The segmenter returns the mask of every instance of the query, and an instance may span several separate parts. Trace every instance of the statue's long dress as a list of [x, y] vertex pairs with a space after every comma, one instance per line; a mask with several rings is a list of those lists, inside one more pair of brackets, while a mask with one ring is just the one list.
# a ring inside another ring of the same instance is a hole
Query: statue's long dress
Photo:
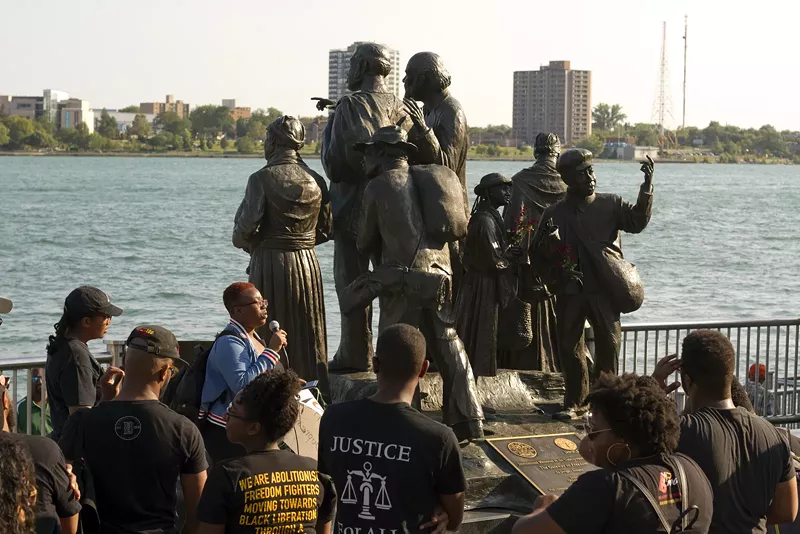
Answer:
[[250, 177], [244, 199], [237, 215], [234, 233], [234, 244], [240, 246], [246, 241], [251, 251], [250, 280], [269, 302], [268, 323], [258, 331], [266, 341], [272, 336], [268, 328], [269, 321], [277, 320], [288, 335], [287, 350], [290, 366], [300, 377], [308, 380], [327, 379], [327, 348], [324, 298], [322, 278], [314, 246], [328, 240], [331, 234], [332, 222], [327, 186], [323, 178], [304, 164], [295, 153], [271, 161], [266, 166]]
[[501, 300], [505, 305], [510, 295], [504, 283], [504, 274], [509, 270], [509, 264], [503, 253], [506, 247], [506, 242], [502, 219], [497, 211], [487, 204], [482, 204], [470, 219], [464, 252], [464, 264], [466, 271], [457, 299], [456, 310], [456, 329], [465, 346], [475, 376], [496, 376], [498, 367], [497, 350], [498, 316]]
[[[549, 294], [531, 265], [527, 253], [520, 263], [519, 295], [521, 299], [531, 303], [532, 327], [533, 339], [531, 344], [523, 349], [512, 351], [508, 350], [500, 351], [498, 356], [500, 368], [524, 370], [539, 370], [549, 372], [559, 371], [560, 367], [557, 351], [557, 339], [555, 305], [555, 297]], [[537, 163], [532, 167], [524, 169], [512, 177], [512, 203], [505, 209], [505, 222], [507, 228], [512, 228], [523, 206], [526, 211], [525, 219], [539, 219], [547, 207], [563, 199], [566, 194], [567, 187], [553, 167]]]

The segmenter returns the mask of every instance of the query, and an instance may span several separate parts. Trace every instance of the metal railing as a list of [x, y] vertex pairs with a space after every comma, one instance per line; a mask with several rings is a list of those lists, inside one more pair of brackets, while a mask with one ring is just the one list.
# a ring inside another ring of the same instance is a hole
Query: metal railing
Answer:
[[[752, 391], [752, 403], [758, 414], [768, 416], [791, 416], [800, 413], [800, 375], [798, 365], [800, 361], [800, 318], [786, 319], [692, 322], [627, 324], [622, 326], [622, 340], [619, 361], [619, 371], [650, 375], [659, 359], [670, 354], [680, 353], [682, 340], [691, 332], [700, 329], [709, 329], [721, 332], [730, 339], [736, 352], [736, 364], [735, 373], [738, 380]], [[755, 380], [748, 384], [748, 372], [753, 363], [757, 368], [763, 364], [766, 370], [762, 387], [755, 387]]]
[[[758, 413], [779, 424], [785, 424], [793, 421], [792, 416], [800, 416], [800, 318], [786, 319], [624, 324], [622, 328], [622, 340], [619, 359], [619, 371], [650, 374], [659, 360], [669, 354], [680, 353], [682, 340], [692, 331], [699, 329], [711, 329], [724, 333], [731, 341], [736, 351], [736, 377], [741, 383], [746, 384], [748, 371], [752, 364], [765, 365], [766, 375], [763, 390], [756, 388], [753, 403]], [[0, 363], [0, 372], [11, 378], [10, 391], [15, 410], [21, 393], [20, 384], [26, 384], [25, 392], [33, 390], [32, 369], [44, 367], [45, 361], [16, 360]], [[121, 356], [123, 342], [106, 340], [107, 352], [96, 358], [102, 364], [117, 363]], [[17, 429], [31, 433], [31, 416], [32, 402], [27, 404], [27, 429]], [[46, 404], [46, 384], [42, 376], [42, 407]], [[676, 399], [682, 408], [682, 393], [678, 392]], [[42, 410], [42, 430], [44, 434], [45, 410]], [[592, 334], [587, 333], [588, 345], [592, 346]], [[24, 382], [20, 382], [20, 375], [24, 375]]]
[[[0, 374], [10, 379], [8, 390], [11, 397], [12, 409], [16, 411], [19, 403], [26, 398], [26, 429], [17, 428], [15, 432], [28, 434], [32, 434], [32, 412], [33, 404], [30, 393], [33, 389], [33, 370], [38, 368], [45, 369], [45, 360], [32, 361], [28, 360], [5, 360], [0, 363]], [[40, 423], [41, 435], [46, 435], [46, 417], [49, 413], [47, 406], [47, 393], [45, 377], [43, 372], [41, 378], [41, 398], [39, 402], [41, 419]], [[95, 359], [102, 364], [108, 364], [112, 362], [112, 354], [100, 354]], [[26, 386], [23, 391], [22, 385]]]

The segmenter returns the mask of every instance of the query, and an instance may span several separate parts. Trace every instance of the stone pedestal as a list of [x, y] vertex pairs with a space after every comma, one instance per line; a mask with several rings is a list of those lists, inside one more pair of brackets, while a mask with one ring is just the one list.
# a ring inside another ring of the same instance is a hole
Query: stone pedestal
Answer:
[[[478, 395], [486, 414], [485, 430], [488, 438], [578, 432], [582, 429], [574, 424], [553, 421], [550, 416], [560, 408], [564, 392], [563, 377], [559, 374], [534, 371], [511, 371], [501, 370], [496, 377], [478, 379]], [[463, 463], [468, 484], [465, 506], [467, 512], [461, 532], [503, 534], [510, 531], [514, 521], [514, 516], [529, 513], [538, 492], [523, 478], [483, 439], [462, 444]], [[330, 374], [331, 394], [334, 403], [360, 399], [372, 395], [377, 389], [374, 373], [358, 373], [341, 375]], [[426, 375], [420, 384], [422, 412], [437, 420], [441, 420], [441, 397], [442, 381], [437, 373]]]

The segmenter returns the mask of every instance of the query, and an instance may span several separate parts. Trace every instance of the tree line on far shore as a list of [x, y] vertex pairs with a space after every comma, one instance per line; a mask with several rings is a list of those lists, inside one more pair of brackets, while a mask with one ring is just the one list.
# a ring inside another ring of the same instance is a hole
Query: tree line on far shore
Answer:
[[[131, 125], [124, 131], [120, 131], [117, 120], [104, 109], [95, 125], [95, 132], [91, 133], [84, 122], [74, 127], [56, 129], [56, 125], [45, 114], [32, 120], [25, 117], [13, 116], [0, 117], [0, 150], [114, 151], [236, 151], [244, 153], [252, 153], [262, 150], [267, 125], [282, 115], [282, 111], [271, 107], [266, 110], [258, 109], [253, 112], [251, 117], [234, 120], [230, 113], [230, 109], [224, 106], [204, 105], [193, 110], [188, 117], [181, 117], [175, 112], [165, 112], [158, 115], [151, 124], [137, 106], [129, 106], [119, 111], [136, 113]], [[309, 140], [306, 151], [318, 149], [314, 140]], [[316, 118], [303, 118], [311, 123]]]
[[[92, 134], [83, 122], [73, 128], [59, 128], [44, 115], [34, 120], [22, 117], [0, 117], [0, 150], [119, 151], [233, 151], [252, 153], [261, 151], [268, 124], [283, 114], [274, 107], [255, 110], [250, 118], [233, 119], [228, 107], [212, 105], [198, 106], [186, 117], [180, 118], [176, 112], [166, 112], [158, 115], [151, 125], [135, 104], [119, 111], [137, 113], [130, 127], [121, 133], [118, 122], [104, 109]], [[658, 125], [647, 123], [629, 123], [620, 105], [600, 103], [592, 111], [592, 134], [575, 145], [593, 152], [598, 157], [607, 156], [606, 141], [614, 138], [633, 141], [636, 145], [660, 147], [663, 156], [704, 156], [713, 156], [715, 161], [726, 162], [791, 161], [800, 164], [800, 131], [778, 131], [768, 124], [757, 129], [723, 125], [713, 120], [706, 128], [688, 127], [669, 131], [661, 138]], [[527, 159], [533, 156], [529, 145], [514, 138], [512, 127], [506, 124], [469, 128], [471, 142], [470, 157]], [[319, 153], [319, 143], [307, 137], [304, 154]], [[300, 118], [305, 124], [317, 120], [324, 123], [326, 116]]]

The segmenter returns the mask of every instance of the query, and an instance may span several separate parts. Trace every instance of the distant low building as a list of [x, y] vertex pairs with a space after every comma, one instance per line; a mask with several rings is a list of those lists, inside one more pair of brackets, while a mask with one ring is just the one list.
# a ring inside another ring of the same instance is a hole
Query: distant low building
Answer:
[[250, 107], [238, 107], [236, 104], [236, 99], [222, 99], [222, 106], [227, 108], [230, 110], [230, 114], [234, 121], [237, 121], [242, 118], [249, 119], [252, 115]]
[[250, 107], [235, 107], [230, 110], [231, 117], [236, 121], [237, 121], [241, 118], [249, 119], [252, 115]]
[[94, 112], [92, 110], [88, 101], [75, 98], [71, 98], [59, 106], [60, 119], [59, 124], [59, 128], [74, 128], [81, 123], [85, 123], [88, 129], [89, 133], [93, 133], [95, 128]]
[[305, 144], [318, 143], [321, 139], [322, 135], [326, 127], [328, 121], [327, 117], [323, 118], [316, 117], [314, 118], [301, 118], [301, 121], [305, 129]]
[[44, 99], [42, 96], [10, 96], [6, 106], [8, 111], [4, 112], [10, 116], [15, 116], [22, 117], [34, 120], [43, 113]]
[[189, 104], [179, 100], [176, 101], [174, 95], [166, 95], [166, 102], [144, 102], [140, 103], [140, 111], [145, 114], [149, 114], [158, 115], [167, 112], [174, 112], [181, 118], [188, 118], [190, 112], [189, 109]]
[[633, 159], [638, 161], [642, 161], [646, 159], [646, 156], [650, 156], [653, 160], [658, 159], [659, 147], [645, 146], [636, 146], [635, 149]]
[[[123, 112], [116, 110], [110, 110], [106, 110], [110, 117], [114, 118], [117, 122], [118, 128], [121, 134], [125, 133], [132, 125], [137, 113], [127, 112]], [[93, 109], [95, 124], [95, 130], [98, 126], [103, 110], [101, 109]], [[152, 125], [156, 117], [154, 114], [143, 114], [148, 122]]]
[[631, 143], [623, 142], [606, 142], [604, 150], [603, 157], [608, 159], [629, 160], [635, 160], [640, 161], [645, 159], [648, 154], [654, 160], [658, 158], [659, 147], [637, 146]]

